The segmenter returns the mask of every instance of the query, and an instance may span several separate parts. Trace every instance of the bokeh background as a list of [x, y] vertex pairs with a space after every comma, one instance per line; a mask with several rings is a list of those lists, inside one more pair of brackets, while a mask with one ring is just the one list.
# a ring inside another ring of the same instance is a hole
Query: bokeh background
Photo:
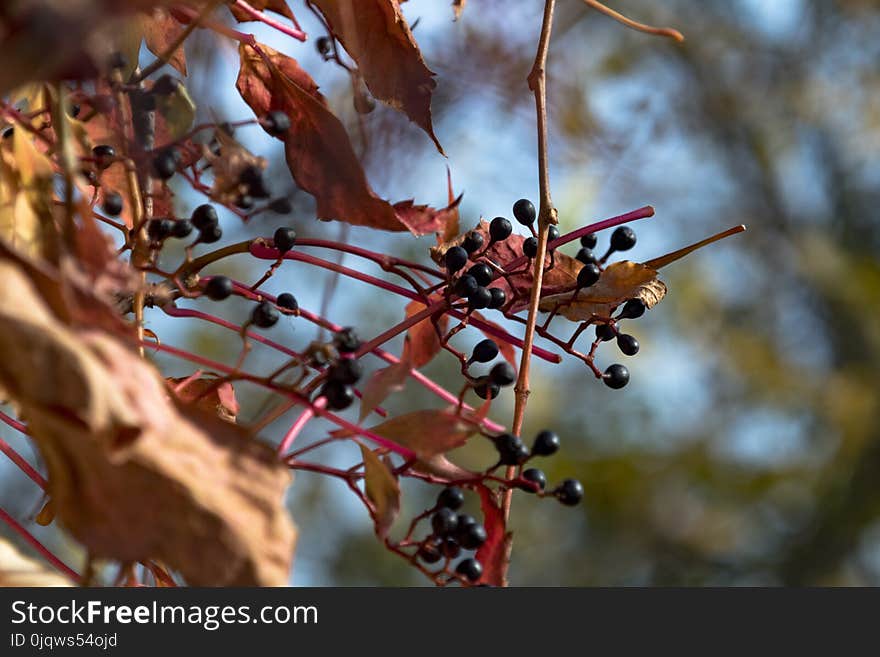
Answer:
[[[598, 363], [625, 362], [633, 377], [625, 390], [609, 391], [577, 360], [554, 366], [535, 359], [525, 438], [548, 426], [564, 439], [561, 453], [542, 464], [551, 482], [577, 476], [587, 489], [583, 504], [573, 510], [520, 492], [514, 499], [513, 585], [880, 585], [880, 380], [880, 231], [876, 230], [880, 186], [880, 4], [872, 0], [621, 0], [612, 7], [645, 22], [676, 27], [687, 36], [683, 45], [627, 30], [574, 0], [559, 0], [548, 69], [553, 193], [563, 232], [651, 203], [657, 216], [634, 224], [640, 242], [626, 257], [643, 261], [741, 222], [750, 230], [663, 270], [670, 294], [659, 306], [625, 328], [642, 342], [641, 353], [629, 359], [608, 342], [599, 352]], [[387, 107], [358, 120], [347, 74], [304, 45], [249, 23], [257, 37], [295, 57], [317, 80], [363, 152], [373, 187], [386, 198], [444, 204], [448, 165], [456, 192], [463, 192], [462, 224], [507, 213], [516, 198], [537, 196], [534, 102], [525, 82], [534, 54], [543, 2], [471, 0], [457, 23], [447, 1], [410, 0], [403, 7], [438, 83], [433, 106], [436, 132], [449, 157], [440, 156], [423, 133]], [[288, 495], [301, 534], [291, 582], [300, 585], [425, 585], [427, 580], [376, 542], [368, 515], [342, 483], [302, 472]], [[255, 127], [238, 131], [241, 141], [272, 159], [272, 186], [297, 202], [292, 220], [262, 214], [246, 227], [223, 221], [227, 241], [266, 234], [288, 221], [303, 235], [338, 238], [424, 261], [433, 241], [315, 222], [311, 198], [295, 190], [277, 144]], [[403, 316], [404, 301], [288, 262], [266, 289], [294, 292], [302, 304], [370, 338]], [[188, 46], [192, 73], [187, 85], [203, 117], [248, 118], [249, 112], [234, 90], [237, 55], [208, 34], [198, 34]], [[155, 310], [148, 323], [165, 341], [232, 363], [238, 353], [237, 337], [185, 320], [170, 321]], [[11, 514], [26, 520], [40, 510], [40, 494], [6, 462], [0, 464], [0, 497]], [[300, 348], [320, 335], [306, 323], [285, 319], [272, 336]], [[437, 405], [437, 401], [412, 384], [385, 405], [394, 411]], [[443, 353], [424, 371], [455, 389], [459, 382], [455, 359]], [[418, 484], [405, 486], [404, 517], [428, 506], [436, 490]], [[75, 565], [82, 555], [54, 528], [34, 531]], [[242, 257], [214, 270], [251, 280], [266, 267]], [[255, 418], [268, 402], [260, 391], [240, 389], [243, 421]], [[327, 464], [352, 465], [358, 448], [342, 444], [318, 453]], [[478, 443], [455, 456], [464, 464], [487, 465], [491, 452]], [[493, 406], [492, 417], [508, 424], [513, 413], [510, 390]], [[279, 364], [276, 356], [258, 350], [247, 362], [255, 371]], [[27, 442], [2, 425], [0, 436], [39, 462]], [[210, 308], [241, 322], [248, 307], [229, 303]], [[300, 2], [290, 4], [313, 37], [321, 33]], [[294, 416], [289, 413], [262, 433], [276, 442]], [[188, 365], [156, 356], [168, 375], [187, 375]], [[200, 201], [181, 188], [178, 199], [181, 215]], [[456, 339], [463, 350], [483, 336], [470, 328]], [[316, 421], [298, 441], [319, 438], [327, 428]], [[348, 257], [345, 263], [382, 275]]]

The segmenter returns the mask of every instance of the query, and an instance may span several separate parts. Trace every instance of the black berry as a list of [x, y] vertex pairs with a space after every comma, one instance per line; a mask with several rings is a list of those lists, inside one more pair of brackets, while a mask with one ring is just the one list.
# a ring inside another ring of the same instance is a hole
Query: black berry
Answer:
[[[546, 476], [542, 470], [535, 468], [528, 468], [522, 472], [521, 477], [528, 482], [536, 485], [538, 491], [543, 491], [546, 485]], [[522, 488], [528, 492], [536, 492], [535, 488], [530, 486], [523, 486]]]
[[519, 437], [509, 433], [504, 433], [492, 439], [499, 456], [499, 463], [503, 465], [518, 465], [526, 461], [529, 456], [529, 451], [522, 441]]
[[271, 111], [263, 118], [262, 123], [263, 126], [268, 133], [274, 136], [280, 135], [290, 130], [291, 124], [289, 117], [281, 111]]
[[170, 236], [173, 230], [174, 225], [172, 221], [168, 219], [153, 219], [148, 222], [147, 227], [147, 233], [150, 239], [156, 242], [160, 242]]
[[363, 368], [359, 361], [353, 358], [341, 358], [329, 369], [328, 376], [328, 380], [336, 381], [345, 384], [354, 384], [358, 382], [363, 374]]
[[153, 159], [153, 169], [157, 177], [163, 180], [168, 180], [175, 174], [178, 164], [177, 159], [172, 151], [162, 151]]
[[431, 525], [435, 535], [445, 537], [454, 534], [458, 526], [458, 515], [452, 510], [446, 507], [442, 507], [435, 512], [431, 518]]
[[218, 225], [215, 225], [204, 228], [206, 229], [200, 231], [199, 237], [199, 241], [208, 244], [218, 242], [222, 237], [222, 230]]
[[322, 36], [317, 39], [315, 44], [317, 50], [322, 56], [326, 58], [330, 55], [332, 46], [330, 38], [326, 36]]
[[279, 318], [279, 314], [274, 305], [267, 301], [261, 301], [253, 310], [251, 314], [251, 322], [258, 327], [263, 328], [269, 328], [276, 324]]
[[578, 252], [576, 256], [576, 259], [584, 264], [594, 264], [598, 263], [598, 259], [595, 255], [592, 250], [586, 247], [582, 247]]
[[441, 543], [432, 538], [421, 545], [417, 553], [419, 558], [426, 563], [431, 564], [438, 562], [442, 557], [440, 549]]
[[526, 257], [531, 259], [536, 257], [538, 250], [538, 242], [537, 238], [533, 237], [528, 237], [523, 241], [522, 248], [523, 253]]
[[288, 311], [294, 312], [299, 309], [298, 303], [294, 295], [288, 292], [278, 294], [275, 305]]
[[287, 214], [291, 213], [293, 208], [290, 200], [285, 197], [280, 197], [272, 200], [267, 206], [269, 210], [278, 214]]
[[640, 346], [638, 341], [634, 336], [627, 334], [618, 334], [617, 339], [617, 344], [622, 353], [629, 356], [633, 356], [638, 353]]
[[491, 294], [487, 288], [480, 286], [472, 293], [468, 297], [468, 302], [470, 307], [474, 309], [483, 309], [488, 307], [491, 301]]
[[253, 208], [255, 203], [253, 197], [248, 194], [241, 194], [236, 197], [235, 204], [237, 208], [244, 210], [248, 210]]
[[467, 274], [472, 275], [480, 286], [487, 286], [492, 282], [493, 276], [492, 269], [485, 263], [478, 263], [468, 269]]
[[482, 576], [483, 570], [482, 566], [476, 559], [470, 558], [466, 558], [459, 562], [456, 567], [456, 573], [460, 575], [470, 582], [476, 582]]
[[102, 206], [105, 213], [110, 216], [117, 216], [123, 211], [123, 200], [121, 195], [116, 192], [108, 192], [105, 193]]
[[458, 271], [464, 267], [468, 260], [468, 253], [463, 247], [457, 246], [453, 246], [447, 250], [444, 256], [444, 264], [448, 273], [452, 274]]
[[581, 236], [580, 240], [580, 244], [585, 248], [590, 249], [594, 249], [597, 244], [597, 235], [594, 233], [591, 233]]
[[575, 506], [582, 500], [584, 492], [583, 486], [578, 480], [572, 479], [565, 479], [553, 492], [561, 504], [568, 506]]
[[472, 231], [466, 235], [461, 245], [467, 253], [471, 254], [479, 250], [484, 245], [484, 238], [482, 234], [475, 231]]
[[332, 410], [343, 410], [349, 407], [354, 402], [355, 398], [354, 390], [350, 385], [335, 381], [327, 381], [321, 388], [320, 394], [326, 398], [327, 402], [327, 407]]
[[283, 254], [290, 250], [295, 244], [297, 235], [294, 229], [286, 227], [280, 227], [275, 232], [273, 236], [273, 243], [276, 249], [282, 254]]
[[636, 319], [640, 317], [645, 313], [646, 307], [643, 301], [635, 298], [627, 301], [624, 305], [617, 318], [626, 319]]
[[172, 236], [179, 239], [187, 237], [193, 232], [193, 226], [190, 220], [180, 219], [174, 222], [172, 232]]
[[481, 399], [495, 399], [500, 392], [500, 386], [492, 381], [486, 376], [477, 379], [474, 384], [474, 391]]
[[459, 544], [466, 550], [472, 550], [477, 549], [484, 544], [487, 539], [487, 533], [484, 527], [476, 522], [469, 524], [465, 527], [461, 527], [461, 524], [459, 520], [459, 530], [457, 534]]
[[614, 339], [617, 334], [617, 332], [612, 324], [598, 324], [595, 331], [597, 339], [598, 339], [604, 342]]
[[470, 361], [475, 362], [484, 363], [489, 362], [498, 356], [499, 352], [498, 346], [492, 339], [484, 339], [475, 345]]
[[466, 273], [457, 280], [454, 286], [454, 290], [456, 294], [462, 297], [468, 297], [476, 291], [479, 286], [475, 279]]
[[93, 147], [92, 152], [97, 164], [101, 168], [106, 168], [111, 163], [110, 161], [116, 157], [116, 151], [111, 145], [101, 144]]
[[457, 510], [464, 504], [465, 498], [464, 493], [461, 488], [451, 486], [443, 489], [439, 494], [437, 498], [437, 506], [447, 508], [453, 510]]
[[516, 372], [513, 366], [507, 362], [502, 362], [495, 365], [489, 373], [490, 380], [494, 383], [502, 387], [505, 387], [513, 384], [516, 380]]
[[513, 214], [516, 220], [522, 225], [527, 226], [533, 224], [537, 216], [536, 210], [532, 202], [527, 199], [519, 199], [513, 206]]
[[219, 219], [215, 208], [209, 204], [204, 204], [195, 208], [191, 216], [191, 221], [197, 230], [201, 231], [209, 227], [218, 225]]
[[255, 165], [249, 165], [242, 170], [239, 177], [239, 182], [247, 188], [247, 193], [256, 198], [267, 198], [271, 195], [266, 187], [262, 169]]
[[204, 290], [205, 295], [212, 300], [219, 301], [226, 299], [232, 294], [234, 287], [232, 282], [227, 276], [213, 276], [206, 284]]
[[361, 345], [361, 342], [353, 328], [349, 327], [346, 327], [337, 332], [334, 336], [333, 341], [336, 348], [340, 353], [351, 353], [357, 351]]
[[618, 364], [611, 364], [605, 371], [602, 378], [606, 386], [613, 389], [620, 389], [627, 385], [630, 376], [628, 370], [624, 365]]
[[612, 251], [625, 251], [634, 247], [637, 240], [636, 235], [633, 229], [627, 226], [621, 226], [616, 228], [612, 234], [610, 242], [610, 247]]
[[511, 234], [513, 229], [510, 221], [503, 217], [496, 217], [491, 221], [489, 231], [490, 237], [493, 242], [505, 241]]
[[461, 552], [461, 547], [457, 540], [451, 537], [444, 539], [441, 548], [444, 557], [451, 559], [458, 557]]
[[500, 308], [505, 305], [506, 301], [506, 296], [505, 292], [501, 289], [497, 287], [489, 288], [489, 290], [492, 297], [489, 306], [490, 309], [496, 309]]
[[542, 430], [536, 437], [532, 447], [531, 454], [535, 456], [549, 456], [557, 452], [560, 447], [560, 438], [555, 432], [548, 430]]
[[559, 239], [560, 235], [558, 227], [554, 225], [550, 225], [548, 232], [548, 242], [552, 242]]
[[596, 264], [585, 264], [579, 271], [577, 277], [577, 285], [579, 289], [590, 287], [598, 281], [601, 275], [601, 272]]

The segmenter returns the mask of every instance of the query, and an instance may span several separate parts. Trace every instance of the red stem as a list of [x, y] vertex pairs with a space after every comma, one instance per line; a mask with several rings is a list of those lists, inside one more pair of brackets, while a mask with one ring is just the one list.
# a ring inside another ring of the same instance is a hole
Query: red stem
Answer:
[[307, 35], [301, 29], [295, 18], [292, 20], [296, 28], [291, 28], [268, 16], [262, 12], [256, 9], [243, 0], [236, 0], [234, 6], [242, 10], [255, 20], [263, 23], [285, 34], [303, 42], [307, 40]]
[[45, 491], [47, 487], [47, 481], [19, 454], [7, 443], [0, 437], [0, 452], [2, 452], [26, 474], [31, 479]]

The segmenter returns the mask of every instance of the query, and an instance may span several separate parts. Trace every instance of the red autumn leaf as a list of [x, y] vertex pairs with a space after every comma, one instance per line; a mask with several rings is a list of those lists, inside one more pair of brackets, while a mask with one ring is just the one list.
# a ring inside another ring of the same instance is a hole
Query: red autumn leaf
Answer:
[[483, 484], [476, 487], [481, 499], [481, 508], [484, 517], [483, 521], [487, 536], [485, 543], [476, 551], [475, 558], [483, 567], [483, 574], [479, 582], [497, 586], [503, 585], [505, 553], [512, 534], [507, 533], [503, 513], [496, 499], [495, 493]]
[[178, 399], [187, 404], [194, 404], [198, 407], [211, 413], [215, 413], [224, 420], [234, 422], [239, 411], [239, 406], [232, 383], [225, 381], [218, 385], [216, 377], [202, 377], [198, 372], [190, 377], [174, 378], [166, 379]]
[[[413, 368], [418, 369], [430, 362], [439, 353], [442, 348], [439, 336], [432, 319], [436, 320], [441, 332], [445, 332], [448, 324], [448, 318], [445, 314], [438, 317], [425, 319], [409, 328], [404, 346], [404, 360], [410, 360]], [[408, 318], [425, 310], [426, 306], [418, 301], [412, 301], [406, 307], [405, 313]]]
[[[141, 16], [141, 26], [146, 47], [157, 57], [163, 56], [175, 40], [180, 36], [184, 29], [178, 21], [174, 19], [166, 9], [157, 7]], [[183, 75], [187, 75], [186, 59], [184, 49], [181, 45], [175, 51], [167, 62]]]
[[388, 463], [382, 460], [371, 450], [363, 445], [360, 446], [364, 462], [365, 493], [372, 505], [371, 514], [374, 521], [376, 534], [381, 540], [386, 537], [399, 512], [400, 506], [400, 488], [397, 479], [393, 474]]
[[[271, 11], [281, 15], [293, 21], [294, 16], [287, 4], [286, 0], [251, 0], [247, 3], [255, 9], [259, 11]], [[228, 7], [238, 22], [247, 22], [256, 20], [253, 16], [233, 4]]]
[[404, 358], [402, 360], [374, 372], [362, 391], [359, 422], [361, 422], [392, 393], [402, 390], [412, 366], [408, 359]]
[[429, 135], [442, 154], [443, 150], [433, 131], [431, 116], [431, 96], [436, 85], [433, 72], [427, 68], [417, 44], [396, 0], [313, 0], [313, 4], [319, 8], [334, 34], [357, 64], [360, 73], [373, 96], [405, 114]]
[[313, 79], [291, 58], [263, 45], [258, 49], [265, 54], [271, 65], [252, 48], [242, 45], [239, 52], [241, 64], [237, 84], [239, 92], [258, 117], [270, 111], [282, 111], [290, 118], [291, 128], [280, 136], [284, 142], [287, 163], [298, 186], [316, 197], [318, 219], [334, 220], [391, 231], [409, 230], [417, 235], [441, 230], [451, 215], [452, 208], [436, 209], [406, 201], [393, 205], [375, 195], [368, 182], [343, 125], [331, 111]]
[[412, 449], [420, 460], [427, 460], [461, 446], [477, 431], [476, 425], [447, 410], [420, 410], [395, 417], [369, 429], [371, 432], [392, 440], [399, 444]]

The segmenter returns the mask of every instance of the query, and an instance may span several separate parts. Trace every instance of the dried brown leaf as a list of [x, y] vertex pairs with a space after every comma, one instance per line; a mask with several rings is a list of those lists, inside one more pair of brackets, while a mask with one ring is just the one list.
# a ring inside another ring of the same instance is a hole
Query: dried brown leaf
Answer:
[[427, 68], [417, 44], [396, 0], [313, 0], [313, 4], [318, 7], [344, 48], [355, 61], [366, 84], [373, 96], [405, 114], [431, 137], [439, 151], [443, 150], [433, 131], [431, 116], [431, 97], [436, 85], [433, 72]]
[[376, 534], [381, 540], [386, 537], [399, 512], [400, 506], [400, 490], [399, 483], [389, 467], [371, 450], [363, 445], [359, 445], [363, 456], [365, 472], [365, 492], [373, 507], [371, 511], [374, 520]]
[[371, 428], [370, 431], [411, 449], [415, 452], [419, 460], [428, 461], [438, 455], [443, 454], [464, 444], [478, 430], [475, 425], [452, 412], [447, 410], [420, 410], [395, 417]]
[[392, 393], [402, 390], [412, 367], [411, 363], [405, 358], [398, 362], [378, 370], [373, 373], [362, 391], [359, 422], [361, 422]]
[[[141, 15], [141, 26], [146, 47], [157, 57], [163, 56], [172, 44], [181, 34], [185, 28], [171, 16], [167, 9], [161, 7], [157, 7]], [[183, 45], [177, 49], [167, 62], [183, 75], [187, 75], [186, 57]]]
[[167, 379], [171, 389], [178, 399], [185, 404], [192, 404], [208, 412], [215, 413], [220, 418], [230, 422], [235, 422], [240, 409], [232, 382], [226, 381], [218, 383], [217, 377], [201, 376], [199, 372], [189, 377], [172, 378]]

